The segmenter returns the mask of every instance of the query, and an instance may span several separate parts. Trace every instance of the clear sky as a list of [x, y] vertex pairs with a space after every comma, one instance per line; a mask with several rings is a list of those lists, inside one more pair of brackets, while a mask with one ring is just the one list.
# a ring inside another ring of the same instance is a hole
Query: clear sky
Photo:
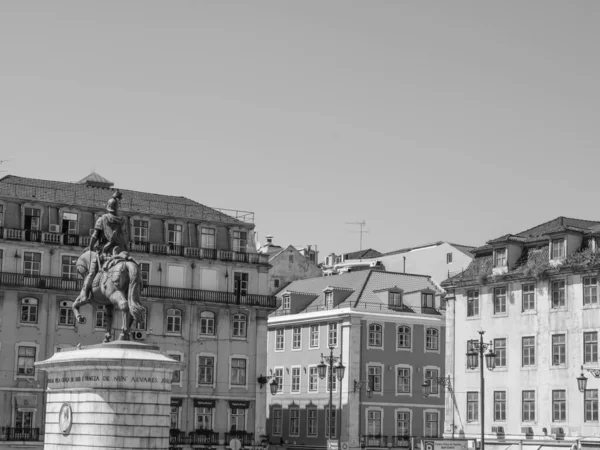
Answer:
[[600, 1], [509, 0], [497, 1], [272, 0], [156, 1], [41, 1], [3, 0], [0, 4], [0, 159], [9, 159], [0, 168], [21, 176], [68, 181], [83, 179], [93, 168], [122, 188], [184, 196], [210, 206], [255, 211], [260, 242], [270, 232], [281, 245], [317, 244], [321, 254], [358, 250], [358, 227], [345, 223], [366, 220], [369, 231], [362, 246], [388, 251], [441, 239], [474, 246], [508, 232], [517, 232], [560, 215], [600, 220], [597, 206], [600, 138]]

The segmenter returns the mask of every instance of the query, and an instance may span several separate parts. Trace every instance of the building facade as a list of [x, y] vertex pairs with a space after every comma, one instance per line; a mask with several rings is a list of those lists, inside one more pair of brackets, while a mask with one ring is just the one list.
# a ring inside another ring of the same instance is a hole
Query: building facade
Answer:
[[[454, 392], [452, 401], [447, 404], [445, 436], [479, 439], [483, 417], [486, 446], [518, 447], [547, 445], [569, 447], [573, 445], [598, 447], [600, 443], [598, 400], [600, 381], [591, 375], [598, 366], [598, 334], [600, 327], [598, 288], [600, 222], [560, 217], [520, 233], [502, 236], [475, 250], [475, 258], [465, 271], [443, 282], [448, 293], [446, 366], [451, 377]], [[484, 339], [495, 352], [495, 368], [467, 367], [466, 353], [472, 346], [471, 341], [479, 339], [479, 330], [485, 331]], [[582, 373], [587, 374], [587, 389], [580, 393], [577, 379]], [[484, 370], [485, 382], [483, 409], [480, 388], [480, 370]]]
[[[276, 299], [268, 294], [268, 258], [253, 251], [253, 224], [184, 198], [122, 190], [119, 215], [126, 217], [130, 254], [140, 265], [143, 280], [142, 303], [145, 308], [145, 319], [132, 334], [137, 341], [158, 345], [163, 352], [186, 364], [184, 369], [174, 374], [172, 384], [171, 439], [174, 448], [191, 448], [192, 444], [223, 448], [235, 435], [246, 446], [258, 445], [265, 430], [266, 397], [257, 382], [257, 374], [266, 368], [267, 315], [276, 306]], [[113, 317], [110, 308], [83, 306], [81, 312], [88, 320], [84, 325], [75, 322], [71, 306], [81, 287], [75, 264], [85, 247], [89, 245], [90, 232], [113, 192], [112, 183], [93, 173], [77, 184], [8, 176], [0, 179], [0, 358], [2, 362], [0, 382], [0, 449], [23, 441], [43, 447], [46, 380], [45, 373], [36, 369], [34, 363], [48, 358], [62, 348], [100, 343], [107, 331], [114, 337], [119, 335], [120, 314]]]
[[[405, 448], [411, 445], [411, 437], [441, 436], [444, 417], [444, 387], [434, 382], [431, 395], [424, 399], [421, 386], [426, 378], [440, 379], [444, 377], [445, 314], [440, 292], [427, 276], [366, 270], [346, 274], [295, 281], [277, 295], [282, 306], [268, 317], [268, 375], [278, 382], [278, 392], [274, 395], [268, 394], [268, 431], [271, 443], [281, 443], [288, 448], [325, 448], [329, 439], [337, 441], [341, 448]], [[331, 356], [330, 348], [346, 367], [343, 379], [330, 382], [318, 376], [318, 366], [324, 356]], [[331, 430], [329, 426], [329, 391], [333, 392]]]

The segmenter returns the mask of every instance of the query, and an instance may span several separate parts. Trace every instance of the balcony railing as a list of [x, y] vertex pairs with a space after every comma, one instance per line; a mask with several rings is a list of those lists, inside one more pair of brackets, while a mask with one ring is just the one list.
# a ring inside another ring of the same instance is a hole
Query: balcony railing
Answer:
[[[275, 308], [277, 300], [274, 296], [250, 294], [244, 296], [229, 292], [194, 289], [177, 288], [152, 285], [142, 287], [142, 297], [147, 297], [216, 303]], [[39, 275], [28, 275], [20, 273], [4, 272], [0, 272], [0, 286], [25, 287], [56, 290], [75, 291], [81, 290], [82, 283], [82, 279], [65, 279], [60, 277], [56, 277]]]
[[191, 432], [186, 436], [185, 432], [177, 429], [170, 429], [169, 444], [170, 446], [179, 445], [197, 445], [208, 446], [219, 445], [219, 433], [211, 430], [200, 430]]
[[385, 435], [363, 434], [361, 437], [361, 442], [365, 447], [370, 448], [374, 448], [403, 447], [410, 448], [410, 436], [400, 435]]
[[6, 441], [39, 441], [40, 435], [39, 428], [21, 428], [7, 427], [5, 429]]
[[248, 433], [244, 431], [232, 431], [234, 432], [225, 433], [225, 442], [228, 443], [233, 439], [238, 439], [243, 446], [250, 446], [254, 444], [254, 433]]

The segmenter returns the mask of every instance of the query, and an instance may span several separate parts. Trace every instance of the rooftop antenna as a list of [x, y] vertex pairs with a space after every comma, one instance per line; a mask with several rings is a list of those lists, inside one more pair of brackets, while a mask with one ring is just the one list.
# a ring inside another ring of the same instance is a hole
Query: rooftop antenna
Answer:
[[[360, 227], [360, 231], [351, 231], [354, 233], [359, 233], [360, 235], [360, 246], [359, 251], [362, 251], [362, 244], [363, 234], [367, 234], [371, 231], [369, 230], [364, 230], [365, 225], [366, 227], [366, 223], [364, 220], [360, 222], [346, 222], [346, 224], [355, 225], [359, 225]], [[362, 261], [362, 255], [360, 255], [360, 261]]]
[[[12, 161], [12, 158], [9, 159], [1, 160], [0, 159], [0, 164], [3, 164], [5, 162]], [[0, 172], [7, 172], [7, 170], [0, 170]]]

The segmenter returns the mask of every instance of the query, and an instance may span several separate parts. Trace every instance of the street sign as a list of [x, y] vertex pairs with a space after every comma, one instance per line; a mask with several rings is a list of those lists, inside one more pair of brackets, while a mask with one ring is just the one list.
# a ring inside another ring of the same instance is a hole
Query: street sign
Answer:
[[327, 450], [339, 450], [338, 443], [338, 441], [336, 440], [328, 440], [327, 443]]
[[467, 440], [455, 439], [439, 439], [431, 440], [427, 439], [423, 441], [423, 450], [467, 450]]

